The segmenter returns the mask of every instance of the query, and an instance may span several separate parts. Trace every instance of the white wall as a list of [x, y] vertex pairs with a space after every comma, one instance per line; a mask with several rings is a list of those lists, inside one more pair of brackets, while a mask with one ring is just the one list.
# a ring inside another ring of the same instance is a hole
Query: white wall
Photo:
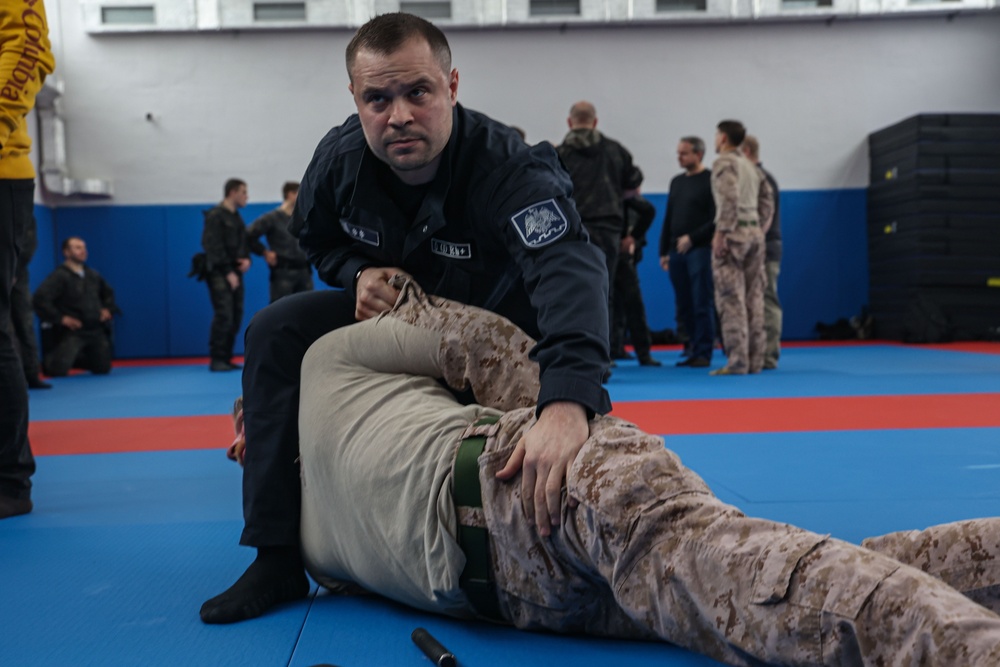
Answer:
[[[583, 97], [596, 103], [602, 128], [630, 148], [647, 175], [645, 192], [664, 192], [677, 169], [673, 151], [679, 136], [695, 132], [710, 142], [716, 121], [729, 116], [743, 120], [762, 140], [762, 157], [786, 189], [862, 188], [867, 182], [867, 133], [919, 112], [1000, 112], [1000, 14], [972, 16], [817, 22], [557, 29], [449, 32], [464, 104], [526, 129], [531, 141], [562, 139], [569, 104]], [[342, 60], [348, 31], [229, 32], [90, 36], [84, 32], [78, 0], [49, 0], [48, 7], [59, 76], [65, 81], [64, 110], [71, 177], [111, 179], [117, 204], [206, 203], [220, 198], [223, 180], [233, 175], [249, 181], [251, 201], [277, 201], [281, 181], [299, 178], [322, 134], [353, 111]]]

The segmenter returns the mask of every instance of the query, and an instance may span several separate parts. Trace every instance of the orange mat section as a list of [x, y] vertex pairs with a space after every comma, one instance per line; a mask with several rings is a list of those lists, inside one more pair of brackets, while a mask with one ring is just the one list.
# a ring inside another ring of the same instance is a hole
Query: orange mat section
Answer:
[[33, 422], [29, 424], [29, 436], [33, 453], [37, 455], [112, 453], [136, 451], [185, 450], [219, 448], [221, 453], [233, 440], [232, 418], [228, 415], [209, 416], [132, 418], [50, 421]]
[[919, 428], [953, 428], [1000, 427], [1000, 393], [969, 394], [753, 399], [648, 401], [617, 402], [612, 414], [634, 423], [647, 432], [658, 434], [680, 434], [868, 430]]
[[[637, 424], [645, 431], [656, 434], [684, 434], [869, 430], [920, 428], [955, 428], [1000, 427], [1000, 393], [935, 395], [656, 401], [618, 402], [612, 414]], [[36, 455], [82, 454], [146, 451], [227, 448], [232, 439], [232, 423], [229, 415], [210, 416], [131, 418], [32, 422], [29, 427], [32, 449]]]

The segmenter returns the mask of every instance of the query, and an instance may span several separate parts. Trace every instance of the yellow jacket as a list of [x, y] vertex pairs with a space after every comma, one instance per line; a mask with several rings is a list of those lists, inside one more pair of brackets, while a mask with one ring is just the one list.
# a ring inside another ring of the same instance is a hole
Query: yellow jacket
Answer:
[[52, 72], [55, 64], [48, 35], [48, 24], [42, 0], [0, 0], [0, 179], [17, 179], [34, 178], [35, 170], [30, 158], [31, 141], [27, 131], [26, 116], [34, 106], [35, 96], [42, 86], [46, 75]]

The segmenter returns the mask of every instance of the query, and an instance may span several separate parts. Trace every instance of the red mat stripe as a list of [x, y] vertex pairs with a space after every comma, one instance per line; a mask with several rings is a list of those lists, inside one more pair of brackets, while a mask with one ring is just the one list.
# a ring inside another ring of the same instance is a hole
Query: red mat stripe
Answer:
[[29, 424], [29, 437], [34, 455], [86, 454], [149, 451], [206, 449], [217, 448], [223, 451], [233, 440], [232, 418], [227, 415], [211, 416], [132, 418], [33, 422]]
[[[788, 432], [940, 428], [959, 428], [1000, 427], [1000, 393], [908, 396], [841, 397], [619, 402], [612, 413], [634, 423], [649, 433], [682, 435], [686, 434]], [[220, 452], [232, 441], [231, 417], [225, 415], [214, 416], [135, 418], [32, 422], [28, 428], [35, 455], [83, 454], [219, 448]]]
[[636, 424], [647, 432], [662, 434], [748, 433], [944, 428], [1000, 427], [1000, 393], [933, 395], [709, 400], [645, 401], [616, 403], [613, 414]]

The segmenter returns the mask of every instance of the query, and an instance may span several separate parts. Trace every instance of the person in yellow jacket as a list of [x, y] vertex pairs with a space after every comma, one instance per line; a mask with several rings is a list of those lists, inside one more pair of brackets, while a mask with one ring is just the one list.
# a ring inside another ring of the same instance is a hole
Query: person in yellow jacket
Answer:
[[11, 327], [11, 294], [20, 246], [33, 214], [35, 168], [30, 157], [31, 141], [27, 129], [26, 116], [34, 106], [35, 96], [55, 66], [48, 37], [48, 24], [42, 0], [0, 0], [0, 405], [5, 406], [0, 413], [0, 519], [31, 512], [31, 479], [35, 466], [27, 436], [28, 416], [27, 390]]

